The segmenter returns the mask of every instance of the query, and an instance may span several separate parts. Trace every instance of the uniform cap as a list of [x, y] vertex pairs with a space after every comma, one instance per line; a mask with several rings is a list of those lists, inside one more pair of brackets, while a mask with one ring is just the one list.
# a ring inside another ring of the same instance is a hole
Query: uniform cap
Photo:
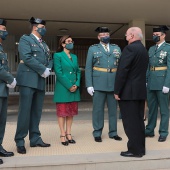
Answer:
[[97, 27], [95, 30], [96, 32], [101, 33], [106, 32], [110, 32], [110, 30], [106, 27]]
[[5, 19], [0, 19], [0, 25], [2, 25], [6, 26], [6, 22], [7, 23]]
[[161, 26], [158, 27], [154, 28], [153, 27], [153, 32], [161, 32], [166, 33], [167, 30], [168, 32], [169, 28], [165, 25]]
[[39, 24], [46, 25], [46, 21], [38, 18], [31, 17], [31, 19], [29, 19], [29, 22], [32, 24]]

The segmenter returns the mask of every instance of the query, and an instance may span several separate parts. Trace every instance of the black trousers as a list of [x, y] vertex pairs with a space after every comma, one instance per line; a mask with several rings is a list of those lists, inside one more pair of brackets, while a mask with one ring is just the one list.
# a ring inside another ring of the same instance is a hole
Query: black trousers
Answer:
[[128, 142], [127, 145], [128, 151], [134, 154], [145, 154], [145, 127], [143, 118], [144, 116], [144, 112], [145, 100], [120, 100], [119, 103], [120, 109], [122, 116], [122, 120], [124, 128], [124, 130], [128, 138]]

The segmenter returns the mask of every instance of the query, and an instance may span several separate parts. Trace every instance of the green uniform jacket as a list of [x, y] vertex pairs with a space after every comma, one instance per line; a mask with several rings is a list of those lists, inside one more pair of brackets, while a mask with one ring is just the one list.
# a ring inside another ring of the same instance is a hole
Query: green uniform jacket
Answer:
[[[154, 46], [150, 47], [149, 52], [149, 64], [147, 74], [147, 86], [149, 90], [162, 90], [163, 86], [170, 88], [170, 44], [169, 44], [165, 42], [155, 51], [156, 46]], [[167, 66], [167, 70], [153, 71], [150, 70], [150, 66], [151, 68], [152, 66], [157, 67], [162, 67]]]
[[4, 51], [3, 50], [1, 43], [0, 46], [0, 97], [7, 97], [8, 95], [9, 90], [7, 86], [5, 85], [7, 84], [11, 84], [13, 82], [14, 78], [10, 72], [10, 70], [8, 66], [8, 62], [7, 57]]
[[18, 67], [17, 74], [17, 85], [20, 86], [24, 86], [41, 90], [45, 90], [45, 78], [41, 77], [41, 76], [44, 72], [46, 68], [52, 68], [53, 62], [53, 61], [51, 58], [50, 51], [47, 45], [44, 41], [40, 44], [33, 34], [29, 34], [31, 35], [24, 35], [20, 38], [18, 50], [19, 50], [20, 60], [21, 60], [25, 63], [20, 63]]
[[80, 101], [80, 97], [79, 88], [74, 92], [70, 92], [69, 89], [74, 85], [80, 87], [80, 83], [81, 71], [80, 71], [77, 59], [77, 56], [73, 54], [70, 54], [72, 58], [72, 61], [70, 60], [64, 51], [53, 54], [55, 55], [54, 56], [54, 69], [56, 76], [56, 81], [55, 88], [54, 97], [53, 101], [58, 103], [69, 102]]
[[100, 44], [97, 44], [93, 45], [89, 48], [87, 57], [86, 64], [85, 73], [86, 87], [94, 87], [94, 90], [105, 91], [114, 91], [114, 85], [116, 72], [105, 72], [93, 70], [94, 65], [96, 67], [104, 68], [108, 69], [117, 68], [119, 60], [121, 54], [121, 50], [120, 49], [117, 45], [113, 44], [109, 44], [110, 52], [106, 52], [102, 45]]

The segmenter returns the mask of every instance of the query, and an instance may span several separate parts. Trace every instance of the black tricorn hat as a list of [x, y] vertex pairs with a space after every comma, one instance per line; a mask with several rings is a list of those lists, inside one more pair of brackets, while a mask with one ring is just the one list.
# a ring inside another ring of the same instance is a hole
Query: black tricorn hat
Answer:
[[110, 32], [110, 30], [106, 27], [97, 27], [95, 30], [96, 32], [101, 33], [106, 32]]
[[31, 19], [29, 19], [29, 22], [32, 24], [39, 24], [46, 25], [46, 21], [38, 18], [31, 17]]
[[5, 19], [0, 19], [0, 25], [2, 25], [6, 26], [7, 22]]
[[153, 27], [153, 32], [161, 32], [166, 33], [167, 30], [168, 32], [169, 28], [165, 25], [161, 26], [158, 27], [154, 28]]

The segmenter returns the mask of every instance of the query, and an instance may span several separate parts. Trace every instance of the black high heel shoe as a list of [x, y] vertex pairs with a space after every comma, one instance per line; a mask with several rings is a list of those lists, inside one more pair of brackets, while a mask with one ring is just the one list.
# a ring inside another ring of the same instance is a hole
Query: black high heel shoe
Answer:
[[[66, 139], [67, 137], [68, 143], [75, 144], [76, 142], [77, 141], [73, 140], [71, 134], [66, 134]], [[69, 138], [67, 136], [70, 135], [71, 137], [70, 141]]]
[[[62, 145], [67, 146], [68, 146], [69, 142], [68, 144], [68, 141], [64, 141], [66, 142], [61, 142]], [[61, 139], [62, 137], [65, 138], [67, 136], [60, 136]]]

